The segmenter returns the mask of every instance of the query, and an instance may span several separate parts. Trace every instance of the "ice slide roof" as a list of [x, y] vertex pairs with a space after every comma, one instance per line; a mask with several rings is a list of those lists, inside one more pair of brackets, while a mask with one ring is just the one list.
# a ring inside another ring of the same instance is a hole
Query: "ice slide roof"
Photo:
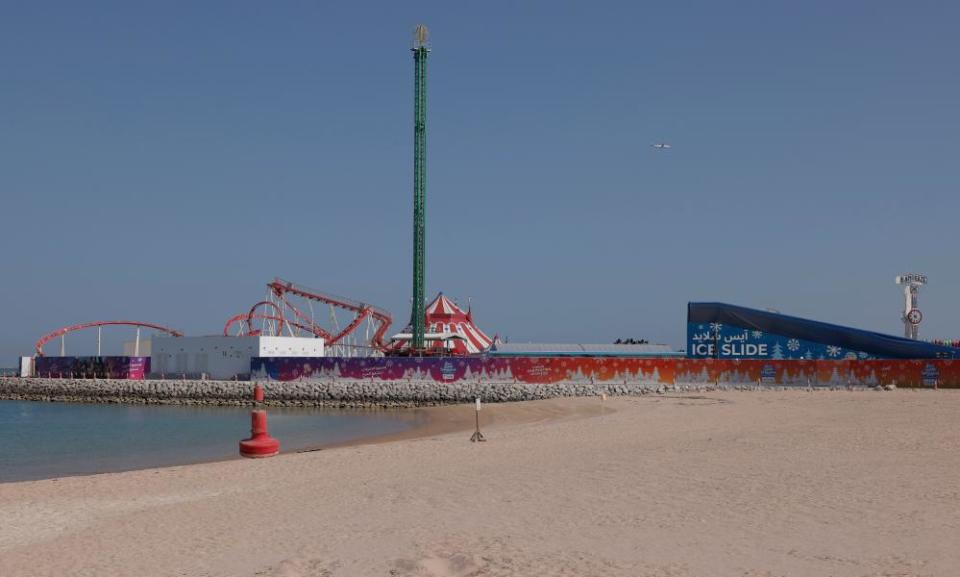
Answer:
[[719, 323], [826, 344], [863, 352], [880, 357], [904, 359], [948, 358], [960, 358], [960, 349], [932, 344], [927, 342], [858, 329], [729, 304], [713, 302], [689, 302], [688, 307], [688, 323]]

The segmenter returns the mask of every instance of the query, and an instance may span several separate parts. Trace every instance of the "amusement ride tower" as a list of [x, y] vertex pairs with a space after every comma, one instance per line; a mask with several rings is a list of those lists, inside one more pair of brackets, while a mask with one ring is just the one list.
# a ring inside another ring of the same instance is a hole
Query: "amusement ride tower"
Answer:
[[918, 294], [921, 286], [927, 284], [927, 279], [926, 274], [910, 273], [902, 275], [896, 277], [896, 283], [904, 286], [904, 293], [905, 299], [904, 308], [901, 319], [904, 324], [905, 337], [916, 340], [918, 339], [919, 325], [924, 317], [921, 312], [917, 307]]
[[426, 180], [425, 163], [426, 139], [425, 129], [426, 119], [426, 84], [428, 47], [427, 42], [428, 30], [423, 24], [416, 26], [412, 50], [415, 64], [415, 97], [414, 110], [415, 114], [414, 169], [414, 235], [413, 291], [411, 319], [412, 338], [411, 351], [415, 354], [424, 350], [425, 346], [424, 334], [425, 330], [424, 288], [425, 274], [425, 184]]

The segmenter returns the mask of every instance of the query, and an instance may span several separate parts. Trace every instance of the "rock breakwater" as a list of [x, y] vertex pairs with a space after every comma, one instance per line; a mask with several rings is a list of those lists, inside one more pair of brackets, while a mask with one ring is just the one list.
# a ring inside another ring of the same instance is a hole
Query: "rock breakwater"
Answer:
[[[431, 381], [350, 381], [340, 380], [329, 382], [311, 381], [259, 381], [266, 391], [266, 404], [278, 406], [381, 407], [407, 407], [467, 403], [478, 397], [487, 402], [511, 402], [566, 397], [607, 396], [634, 396], [675, 392], [706, 392], [716, 390], [776, 390], [806, 388], [795, 386], [762, 386], [740, 383], [669, 385], [658, 383], [641, 384], [631, 383], [567, 383], [535, 384], [489, 381], [446, 383]], [[86, 379], [0, 378], [0, 399], [73, 402], [149, 404], [215, 405], [252, 405], [252, 390], [255, 382], [204, 380], [122, 380]], [[816, 387], [821, 389], [849, 387]]]

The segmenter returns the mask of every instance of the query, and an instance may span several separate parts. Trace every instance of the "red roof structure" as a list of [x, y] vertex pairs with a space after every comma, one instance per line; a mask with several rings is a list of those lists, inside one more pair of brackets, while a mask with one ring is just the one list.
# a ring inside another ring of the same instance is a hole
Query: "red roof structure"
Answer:
[[[425, 355], [467, 355], [485, 352], [493, 344], [493, 340], [477, 327], [473, 320], [471, 310], [464, 311], [441, 292], [425, 309]], [[388, 350], [394, 354], [410, 354], [411, 327], [407, 326], [402, 333], [393, 336], [391, 345]]]

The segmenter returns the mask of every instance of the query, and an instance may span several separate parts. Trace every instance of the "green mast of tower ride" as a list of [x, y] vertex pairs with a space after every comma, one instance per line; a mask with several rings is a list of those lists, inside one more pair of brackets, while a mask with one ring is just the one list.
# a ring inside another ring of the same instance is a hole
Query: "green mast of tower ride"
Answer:
[[414, 37], [413, 52], [415, 64], [415, 107], [414, 178], [414, 263], [413, 270], [412, 331], [411, 351], [415, 353], [422, 352], [425, 347], [424, 331], [425, 315], [424, 304], [425, 260], [425, 187], [426, 179], [425, 164], [426, 142], [426, 91], [427, 57], [429, 50], [427, 46], [427, 27], [421, 24], [416, 27]]

